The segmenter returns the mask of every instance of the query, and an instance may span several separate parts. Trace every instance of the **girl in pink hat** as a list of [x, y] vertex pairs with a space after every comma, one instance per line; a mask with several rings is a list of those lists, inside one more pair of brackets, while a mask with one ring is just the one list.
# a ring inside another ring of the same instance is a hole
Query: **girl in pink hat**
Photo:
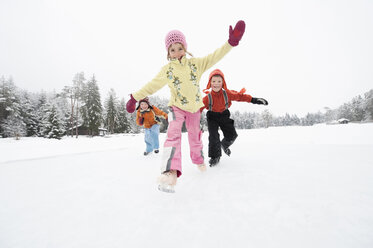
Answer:
[[182, 176], [181, 139], [182, 135], [181, 131], [184, 120], [188, 131], [188, 137], [190, 149], [190, 155], [193, 165], [194, 163], [201, 172], [206, 170], [203, 154], [203, 147], [201, 139], [202, 132], [200, 128], [200, 119], [201, 115], [199, 109], [204, 106], [201, 95], [199, 84], [200, 79], [203, 73], [210, 68], [220, 60], [234, 47], [238, 45], [245, 31], [245, 21], [238, 21], [233, 30], [231, 25], [229, 31], [229, 40], [224, 45], [205, 57], [197, 58], [187, 58], [186, 54], [190, 55], [185, 37], [183, 33], [177, 30], [173, 30], [168, 33], [165, 38], [165, 46], [169, 62], [165, 65], [155, 77], [138, 91], [131, 94], [126, 106], [128, 113], [134, 112], [137, 101], [153, 94], [167, 84], [170, 89], [171, 96], [168, 104], [170, 107], [168, 132], [163, 151], [161, 169], [161, 175], [158, 179], [159, 184], [158, 188], [162, 191], [169, 192], [174, 192], [174, 188], [178, 177]]

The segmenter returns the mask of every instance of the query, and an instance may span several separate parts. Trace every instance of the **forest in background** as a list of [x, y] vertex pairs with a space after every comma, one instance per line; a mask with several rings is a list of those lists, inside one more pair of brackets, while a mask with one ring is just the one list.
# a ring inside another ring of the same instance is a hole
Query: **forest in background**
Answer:
[[[40, 137], [60, 139], [64, 135], [76, 136], [81, 135], [99, 135], [101, 129], [111, 134], [118, 133], [140, 133], [142, 128], [135, 124], [136, 113], [128, 114], [125, 108], [126, 99], [117, 97], [115, 92], [112, 88], [103, 99], [100, 94], [98, 82], [94, 75], [87, 79], [84, 72], [79, 72], [73, 78], [71, 85], [67, 85], [60, 92], [40, 92], [36, 93], [18, 88], [12, 78], [0, 77], [0, 138], [13, 137], [17, 138], [24, 137]], [[231, 113], [231, 118], [235, 120], [235, 126], [239, 129], [265, 128], [273, 126], [292, 126], [297, 125], [308, 126], [320, 123], [332, 123], [339, 119], [344, 118], [354, 122], [364, 122], [373, 121], [373, 89], [361, 95], [356, 96], [336, 109], [331, 109], [327, 107], [322, 111], [315, 113], [309, 113], [302, 117], [288, 113], [282, 116], [275, 116], [267, 109], [260, 113], [254, 112], [242, 112], [236, 111]], [[152, 96], [150, 102], [165, 112], [168, 112], [168, 99]], [[168, 123], [164, 120], [159, 131], [166, 132]], [[202, 128], [206, 129], [206, 121], [204, 113], [201, 119]]]

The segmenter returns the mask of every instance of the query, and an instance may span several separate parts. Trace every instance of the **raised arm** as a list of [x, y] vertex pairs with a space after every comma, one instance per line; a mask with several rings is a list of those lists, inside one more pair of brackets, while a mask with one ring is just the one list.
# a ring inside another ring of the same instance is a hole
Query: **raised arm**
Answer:
[[158, 73], [156, 77], [155, 77], [138, 91], [130, 95], [130, 99], [127, 103], [126, 105], [126, 109], [129, 113], [133, 113], [135, 111], [136, 103], [137, 101], [155, 93], [156, 92], [167, 84], [166, 76], [166, 74], [163, 67], [162, 70]]
[[233, 30], [231, 25], [229, 28], [229, 38], [227, 42], [221, 47], [216, 50], [212, 53], [206, 56], [201, 58], [197, 58], [196, 61], [200, 66], [202, 72], [206, 71], [214, 65], [224, 57], [231, 49], [233, 47], [237, 46], [243, 35], [245, 31], [245, 22], [241, 20], [237, 22], [234, 29]]

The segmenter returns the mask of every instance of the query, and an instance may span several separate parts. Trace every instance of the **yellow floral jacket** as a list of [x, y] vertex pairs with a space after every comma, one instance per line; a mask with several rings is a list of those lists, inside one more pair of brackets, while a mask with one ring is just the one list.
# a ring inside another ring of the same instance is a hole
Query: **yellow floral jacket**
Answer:
[[223, 46], [219, 48], [212, 53], [202, 58], [187, 58], [184, 56], [180, 61], [176, 59], [170, 61], [167, 65], [163, 66], [160, 72], [149, 82], [138, 91], [132, 94], [135, 99], [139, 100], [153, 94], [167, 84], [169, 86], [171, 93], [170, 100], [168, 104], [170, 106], [175, 106], [183, 110], [194, 113], [200, 109], [204, 105], [202, 101], [201, 92], [199, 85], [200, 79], [203, 73], [214, 65], [226, 55], [232, 48], [232, 47], [227, 41]]

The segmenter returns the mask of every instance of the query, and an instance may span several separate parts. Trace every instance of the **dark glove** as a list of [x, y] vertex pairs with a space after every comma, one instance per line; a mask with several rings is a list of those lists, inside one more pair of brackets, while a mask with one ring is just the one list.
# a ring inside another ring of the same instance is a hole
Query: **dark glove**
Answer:
[[142, 125], [143, 125], [144, 119], [143, 117], [139, 119], [139, 124]]
[[262, 98], [256, 98], [252, 97], [251, 103], [255, 104], [268, 105], [268, 101]]
[[238, 45], [245, 31], [245, 22], [241, 20], [237, 22], [234, 29], [233, 30], [231, 25], [230, 27], [229, 30], [229, 38], [228, 43], [233, 47]]
[[137, 101], [133, 98], [132, 94], [130, 95], [131, 99], [127, 102], [126, 107], [127, 112], [132, 113], [134, 112], [136, 107], [136, 103]]

